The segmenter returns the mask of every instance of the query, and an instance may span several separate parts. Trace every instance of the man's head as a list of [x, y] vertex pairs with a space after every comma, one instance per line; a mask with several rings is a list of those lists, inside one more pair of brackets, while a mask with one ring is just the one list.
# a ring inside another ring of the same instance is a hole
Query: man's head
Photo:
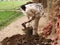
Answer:
[[21, 7], [25, 12], [26, 8], [25, 6], [29, 4], [32, 4], [34, 2], [27, 2], [26, 4], [22, 5], [21, 6]]
[[27, 4], [25, 4], [21, 6], [21, 9], [25, 11], [26, 9], [25, 5]]

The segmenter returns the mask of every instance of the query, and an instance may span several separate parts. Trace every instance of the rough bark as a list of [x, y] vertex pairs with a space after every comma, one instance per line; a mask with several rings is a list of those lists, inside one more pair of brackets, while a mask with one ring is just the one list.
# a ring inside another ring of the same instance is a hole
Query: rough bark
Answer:
[[33, 2], [42, 3], [45, 9], [47, 6], [47, 0], [33, 0]]

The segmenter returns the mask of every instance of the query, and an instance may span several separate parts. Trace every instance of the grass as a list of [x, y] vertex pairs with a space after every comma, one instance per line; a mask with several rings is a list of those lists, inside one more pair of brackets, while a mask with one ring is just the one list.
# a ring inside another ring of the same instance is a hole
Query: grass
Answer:
[[26, 3], [28, 1], [18, 1], [20, 2], [16, 1], [12, 2], [13, 1], [8, 2], [10, 1], [0, 1], [0, 10], [4, 10], [15, 9], [19, 8], [21, 5]]
[[3, 28], [9, 24], [18, 17], [19, 17], [23, 16], [21, 12], [17, 12], [13, 11], [15, 12], [11, 11], [1, 11], [0, 14], [0, 29]]
[[25, 3], [26, 2], [0, 2], [0, 9], [9, 9], [7, 10], [11, 9], [15, 9], [19, 7], [21, 5]]

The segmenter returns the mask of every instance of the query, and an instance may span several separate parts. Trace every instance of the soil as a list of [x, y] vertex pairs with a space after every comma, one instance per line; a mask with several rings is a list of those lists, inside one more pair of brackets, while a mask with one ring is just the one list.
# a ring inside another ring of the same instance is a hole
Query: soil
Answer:
[[1, 41], [2, 45], [52, 45], [50, 44], [54, 42], [54, 41], [50, 39], [45, 39], [45, 38], [41, 36], [35, 35], [27, 36], [29, 35], [24, 35], [16, 34], [18, 35], [14, 35], [11, 37], [6, 37], [2, 42]]

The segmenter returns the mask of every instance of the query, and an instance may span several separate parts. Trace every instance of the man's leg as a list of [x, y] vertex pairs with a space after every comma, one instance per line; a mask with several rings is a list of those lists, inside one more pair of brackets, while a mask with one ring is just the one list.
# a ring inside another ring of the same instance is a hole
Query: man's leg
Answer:
[[36, 16], [38, 17], [35, 17], [34, 22], [33, 31], [33, 35], [36, 35], [38, 30], [39, 20], [40, 20], [40, 16]]

